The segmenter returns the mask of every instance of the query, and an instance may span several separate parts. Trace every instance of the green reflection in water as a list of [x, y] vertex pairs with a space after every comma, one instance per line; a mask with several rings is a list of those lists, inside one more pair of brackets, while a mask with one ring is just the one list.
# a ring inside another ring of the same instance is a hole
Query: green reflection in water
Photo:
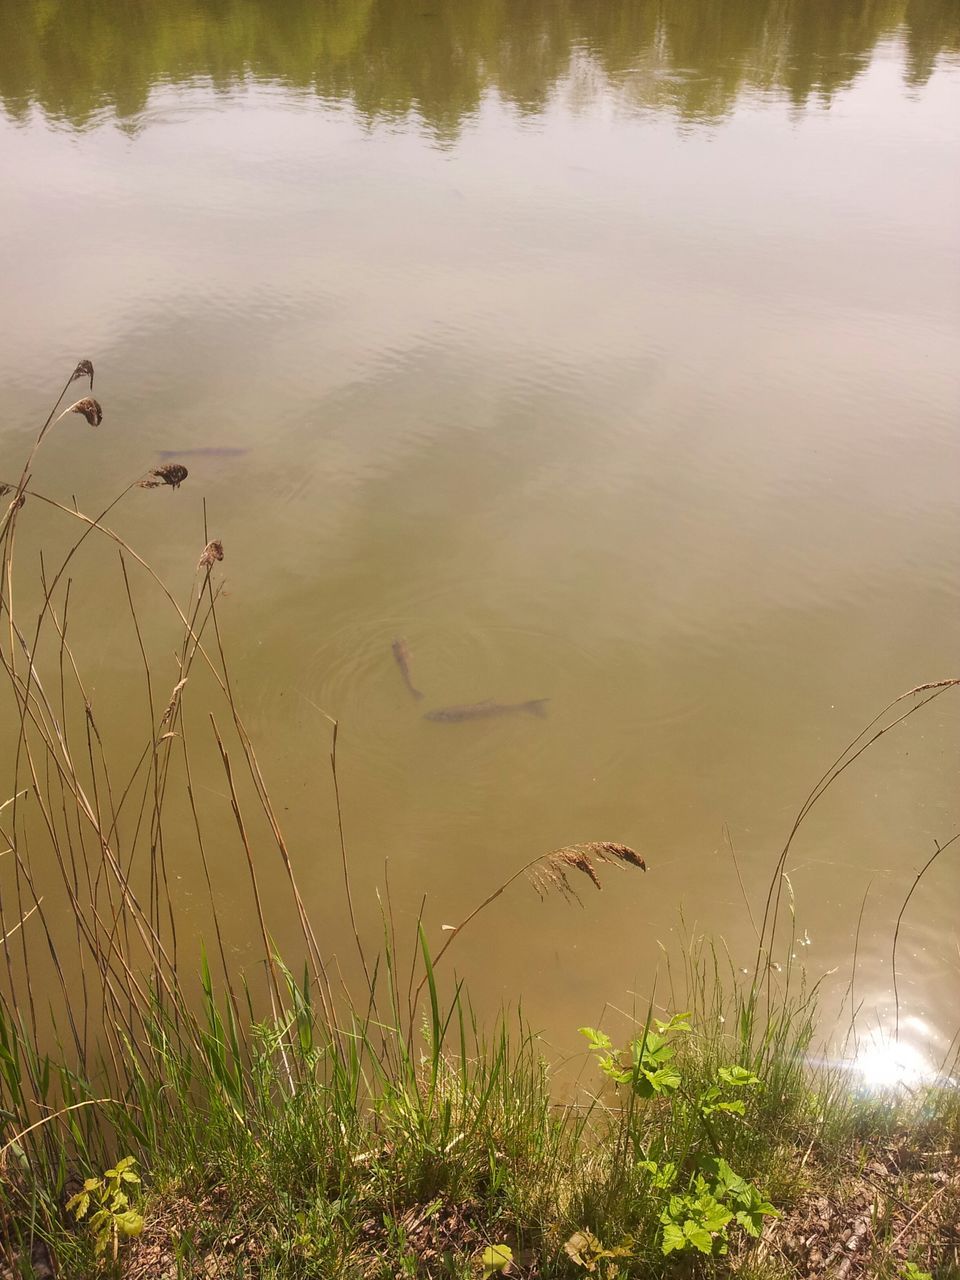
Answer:
[[205, 77], [224, 90], [250, 75], [349, 103], [369, 121], [418, 113], [439, 135], [453, 136], [487, 93], [495, 92], [524, 112], [541, 112], [560, 81], [575, 71], [577, 90], [586, 94], [596, 73], [622, 84], [624, 99], [637, 107], [667, 109], [689, 119], [719, 118], [745, 90], [775, 91], [801, 106], [812, 94], [826, 99], [855, 78], [879, 40], [899, 32], [907, 45], [906, 74], [912, 83], [924, 83], [942, 52], [960, 53], [960, 7], [955, 0], [633, 0], [416, 0], [282, 0], [217, 0], [202, 7], [192, 0], [0, 0], [0, 101], [9, 115], [21, 119], [35, 104], [49, 115], [80, 127], [105, 109], [127, 119], [143, 111], [153, 86]]

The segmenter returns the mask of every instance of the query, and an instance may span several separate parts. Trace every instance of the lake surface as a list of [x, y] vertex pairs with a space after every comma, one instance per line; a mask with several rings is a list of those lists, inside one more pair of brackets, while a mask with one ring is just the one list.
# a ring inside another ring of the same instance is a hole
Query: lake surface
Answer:
[[[846, 743], [896, 694], [960, 670], [960, 11], [952, 0], [679, 0], [675, 3], [461, 0], [155, 2], [0, 0], [0, 281], [0, 479], [15, 480], [37, 426], [78, 357], [92, 358], [106, 417], [95, 436], [78, 420], [39, 456], [34, 487], [94, 511], [166, 453], [191, 469], [181, 490], [129, 494], [111, 520], [186, 595], [204, 535], [201, 497], [224, 548], [222, 615], [238, 697], [284, 819], [302, 890], [328, 951], [348, 952], [328, 762], [329, 728], [316, 706], [340, 719], [339, 767], [358, 914], [375, 931], [385, 858], [400, 928], [411, 928], [424, 892], [431, 940], [530, 857], [573, 840], [623, 840], [648, 858], [647, 876], [615, 870], [571, 908], [518, 883], [463, 940], [457, 961], [482, 1009], [517, 999], [556, 1038], [646, 994], [680, 924], [724, 938], [735, 967], [752, 965], [756, 943], [727, 844], [732, 841], [754, 913], [802, 798]], [[952, 690], [883, 739], [842, 776], [802, 829], [788, 860], [802, 960], [835, 1006], [849, 981], [857, 917], [865, 894], [856, 991], [865, 1027], [891, 1020], [890, 943], [899, 906], [924, 860], [960, 828], [960, 702]], [[960, 864], [953, 845], [919, 886], [900, 932], [902, 1023], [917, 1051], [938, 1059], [960, 1021]], [[138, 739], [140, 673], [113, 550], [89, 546], [71, 626], [84, 635], [92, 702], [121, 743]], [[256, 930], [218, 759], [196, 761], [217, 885], [231, 906], [231, 944], [241, 962]], [[450, 725], [423, 720], [422, 710], [486, 699], [550, 698], [549, 712]], [[23, 513], [20, 560], [57, 545], [55, 518], [35, 505]], [[179, 631], [169, 611], [143, 606], [171, 687]], [[204, 933], [195, 857], [172, 867], [187, 917]], [[390, 653], [394, 636], [405, 636], [424, 703], [411, 699]], [[279, 920], [284, 886], [264, 848], [264, 896]]]

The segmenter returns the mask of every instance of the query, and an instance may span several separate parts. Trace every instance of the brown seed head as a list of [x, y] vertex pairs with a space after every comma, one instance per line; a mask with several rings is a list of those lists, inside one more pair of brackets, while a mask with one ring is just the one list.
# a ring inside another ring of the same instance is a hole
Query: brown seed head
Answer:
[[628, 846], [609, 842], [590, 842], [582, 844], [569, 845], [549, 853], [537, 861], [529, 871], [528, 876], [542, 898], [551, 891], [556, 891], [569, 900], [579, 898], [566, 873], [570, 870], [579, 871], [593, 883], [599, 891], [602, 887], [597, 868], [599, 863], [618, 862], [646, 871], [644, 859]]
[[0, 482], [0, 499], [8, 493], [12, 491], [12, 486], [8, 484]]
[[82, 414], [91, 426], [99, 426], [102, 421], [103, 413], [99, 402], [91, 397], [86, 397], [70, 405], [70, 411]]
[[206, 568], [211, 568], [215, 562], [222, 561], [224, 557], [223, 544], [218, 538], [209, 542], [205, 548], [198, 562], [198, 570]]
[[94, 368], [92, 362], [87, 359], [79, 361], [71, 378], [71, 381], [77, 380], [84, 377], [89, 377], [90, 381], [90, 389], [93, 390], [94, 372]]
[[167, 463], [151, 471], [148, 476], [139, 482], [139, 486], [145, 488], [155, 488], [165, 483], [176, 489], [188, 475], [188, 469], [181, 464], [173, 463]]

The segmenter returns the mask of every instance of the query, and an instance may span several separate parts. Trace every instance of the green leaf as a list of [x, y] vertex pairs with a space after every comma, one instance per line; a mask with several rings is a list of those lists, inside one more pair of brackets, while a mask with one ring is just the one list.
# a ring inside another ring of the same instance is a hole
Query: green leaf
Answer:
[[88, 1210], [90, 1202], [90, 1195], [86, 1192], [82, 1192], [71, 1197], [66, 1206], [67, 1210], [73, 1212], [78, 1221], [82, 1219], [86, 1214]]
[[719, 1077], [727, 1084], [738, 1087], [753, 1087], [761, 1084], [760, 1078], [747, 1069], [740, 1066], [735, 1065], [727, 1067], [719, 1067], [718, 1072]]
[[127, 1237], [138, 1237], [143, 1230], [144, 1222], [143, 1216], [132, 1209], [115, 1216], [115, 1224], [120, 1232]]
[[695, 1207], [699, 1210], [699, 1217], [704, 1228], [712, 1233], [722, 1230], [734, 1217], [733, 1213], [724, 1206], [712, 1196], [703, 1196], [697, 1203]]
[[668, 1255], [674, 1251], [684, 1251], [687, 1247], [687, 1240], [681, 1227], [674, 1222], [668, 1220], [664, 1225], [661, 1244], [661, 1250], [664, 1255]]
[[724, 1101], [717, 1104], [715, 1110], [742, 1116], [745, 1114], [745, 1104], [741, 1101]]
[[709, 1232], [689, 1218], [683, 1225], [683, 1235], [698, 1251], [709, 1255], [712, 1251], [713, 1241]]
[[651, 1089], [656, 1093], [673, 1092], [677, 1090], [681, 1083], [681, 1075], [674, 1067], [662, 1067], [654, 1071], [643, 1073]]
[[676, 1014], [671, 1017], [669, 1021], [664, 1022], [654, 1018], [654, 1024], [660, 1032], [664, 1034], [675, 1033], [690, 1033], [692, 1029], [689, 1024], [690, 1013], [686, 1012], [681, 1014]]
[[610, 1037], [605, 1033], [589, 1027], [580, 1027], [579, 1033], [589, 1039], [591, 1050], [612, 1050], [613, 1046]]
[[900, 1274], [902, 1280], [933, 1280], [932, 1274], [922, 1269], [914, 1262], [910, 1260], [904, 1263]]
[[483, 1280], [488, 1280], [492, 1276], [498, 1273], [502, 1273], [513, 1261], [512, 1249], [506, 1244], [488, 1246], [482, 1254], [481, 1261], [483, 1268]]
[[659, 1189], [666, 1189], [673, 1185], [676, 1177], [677, 1168], [674, 1162], [666, 1162], [662, 1166], [651, 1160], [644, 1160], [637, 1163], [636, 1169], [649, 1173], [651, 1177], [652, 1185]]

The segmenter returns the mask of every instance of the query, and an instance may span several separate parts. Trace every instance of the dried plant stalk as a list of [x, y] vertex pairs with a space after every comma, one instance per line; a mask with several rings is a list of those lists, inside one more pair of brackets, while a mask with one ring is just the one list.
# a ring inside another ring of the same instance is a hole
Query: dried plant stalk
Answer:
[[[555, 889], [569, 900], [577, 896], [566, 874], [567, 869], [574, 869], [586, 874], [599, 890], [602, 886], [595, 866], [600, 863], [618, 863], [646, 871], [645, 860], [629, 846], [612, 842], [601, 841], [578, 844], [572, 844], [533, 859], [513, 873], [479, 904], [457, 925], [448, 929], [448, 936], [433, 959], [434, 970], [460, 932], [507, 890], [516, 880], [526, 874], [542, 896]], [[425, 973], [413, 994], [412, 1003], [416, 1004], [427, 980]]]
[[584, 875], [600, 890], [602, 886], [597, 867], [601, 863], [620, 863], [645, 871], [646, 865], [642, 857], [628, 846], [610, 842], [589, 842], [589, 843], [569, 845], [541, 857], [528, 868], [527, 876], [542, 898], [552, 891], [558, 892], [568, 900], [579, 898], [566, 873], [570, 870], [578, 871]]

